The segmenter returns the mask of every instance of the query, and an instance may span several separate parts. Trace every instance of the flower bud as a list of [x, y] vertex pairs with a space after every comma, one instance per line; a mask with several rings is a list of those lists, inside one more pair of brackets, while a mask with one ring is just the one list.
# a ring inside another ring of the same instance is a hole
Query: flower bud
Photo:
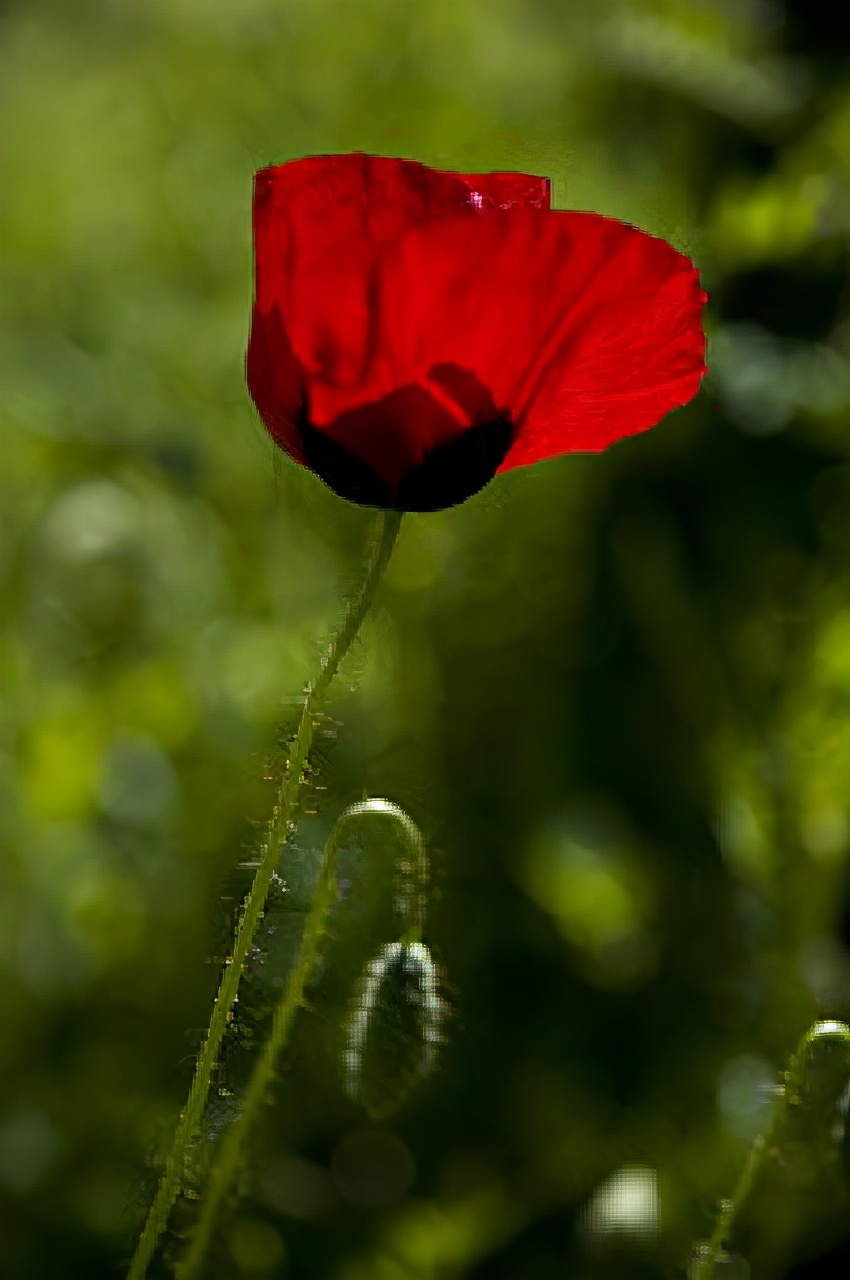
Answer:
[[378, 1118], [391, 1114], [404, 1102], [419, 1080], [428, 1075], [435, 1065], [444, 1022], [445, 1004], [439, 992], [438, 971], [427, 946], [419, 942], [386, 944], [367, 966], [350, 1014], [342, 1063], [347, 1091], [351, 1097], [361, 1102], [369, 1115]]

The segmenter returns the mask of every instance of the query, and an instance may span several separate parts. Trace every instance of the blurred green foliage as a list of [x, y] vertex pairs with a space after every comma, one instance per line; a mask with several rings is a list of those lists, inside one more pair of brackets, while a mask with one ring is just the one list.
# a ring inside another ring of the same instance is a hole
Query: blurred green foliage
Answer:
[[[347, 1095], [337, 1069], [347, 1000], [383, 937], [376, 851], [350, 850], [351, 890], [231, 1214], [222, 1224], [210, 1277], [288, 1276], [295, 1280], [519, 1280], [682, 1275], [766, 1118], [770, 1084], [814, 1017], [847, 1017], [850, 700], [847, 235], [850, 129], [844, 6], [824, 0], [608, 0], [589, 6], [532, 0], [6, 0], [0, 9], [3, 98], [3, 393], [0, 570], [0, 866], [2, 1274], [16, 1280], [121, 1276], [185, 1091], [235, 909], [271, 802], [277, 735], [358, 577], [368, 517], [274, 454], [244, 391], [243, 358], [251, 296], [250, 194], [254, 168], [309, 152], [366, 149], [457, 169], [519, 168], [552, 176], [556, 205], [606, 212], [665, 236], [696, 259], [710, 294], [710, 375], [697, 402], [600, 457], [563, 458], [501, 478], [458, 510], [407, 518], [375, 612], [334, 693], [312, 807], [280, 869], [285, 882], [236, 1020], [208, 1134], [227, 1122], [305, 908], [320, 847], [336, 816], [365, 792], [398, 801], [428, 833], [434, 874], [427, 935], [452, 1008], [440, 1069], [393, 1119], [374, 1125]], [[834, 1080], [797, 1159], [775, 1161], [770, 1194], [755, 1195], [732, 1248], [741, 1277], [840, 1274], [849, 1244]], [[166, 1277], [194, 1208], [188, 1193], [155, 1274]]]

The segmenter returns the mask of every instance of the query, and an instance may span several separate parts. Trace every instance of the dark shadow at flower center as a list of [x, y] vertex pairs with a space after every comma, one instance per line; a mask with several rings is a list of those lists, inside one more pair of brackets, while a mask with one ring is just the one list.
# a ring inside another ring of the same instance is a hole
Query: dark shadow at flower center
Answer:
[[[420, 512], [434, 511], [460, 504], [485, 486], [492, 478], [507, 453], [513, 438], [513, 425], [507, 416], [499, 415], [488, 394], [483, 403], [478, 388], [467, 386], [460, 389], [468, 393], [477, 391], [479, 419], [450, 441], [431, 448], [417, 465], [409, 467], [394, 486], [355, 452], [302, 418], [301, 433], [304, 461], [335, 493], [360, 505]], [[366, 441], [371, 437], [372, 457], [376, 462], [375, 443], [386, 423], [389, 401], [382, 401], [356, 409], [357, 430]], [[407, 401], [409, 408], [420, 407], [427, 394], [419, 387], [393, 394], [392, 402], [415, 390]], [[440, 383], [456, 402], [467, 411], [474, 410], [472, 403], [463, 405], [456, 388], [441, 377]], [[403, 446], [404, 441], [390, 437], [388, 447]], [[415, 421], [409, 423], [412, 435], [416, 435]], [[445, 414], [445, 409], [435, 404], [434, 411]], [[475, 380], [473, 375], [467, 375], [466, 381]], [[486, 412], [487, 420], [479, 421]]]
[[507, 453], [513, 437], [513, 426], [507, 418], [497, 419], [472, 427], [451, 442], [436, 448], [403, 478], [398, 487], [393, 505], [399, 510], [425, 512], [458, 505], [483, 488], [492, 478]]

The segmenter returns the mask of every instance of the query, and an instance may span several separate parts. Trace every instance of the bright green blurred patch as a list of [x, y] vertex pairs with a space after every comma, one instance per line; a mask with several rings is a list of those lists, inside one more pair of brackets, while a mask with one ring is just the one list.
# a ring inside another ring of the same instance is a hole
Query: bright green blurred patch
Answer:
[[819, 214], [827, 198], [828, 190], [826, 178], [812, 175], [801, 182], [774, 177], [754, 188], [743, 186], [729, 188], [718, 201], [711, 233], [720, 254], [727, 245], [735, 265], [740, 265], [794, 258], [809, 246], [814, 238]]
[[115, 672], [113, 678], [102, 690], [104, 713], [108, 712], [112, 723], [125, 729], [149, 735], [168, 748], [175, 748], [194, 732], [197, 721], [197, 707], [185, 683], [180, 667], [172, 657], [163, 656], [149, 659]]
[[653, 912], [653, 893], [650, 881], [637, 858], [625, 850], [605, 844], [596, 848], [571, 835], [569, 826], [553, 825], [535, 832], [518, 872], [524, 888], [541, 908], [551, 915], [583, 968], [594, 982], [617, 989], [643, 985], [652, 976], [655, 965], [655, 949], [650, 928]]
[[79, 710], [55, 720], [45, 722], [31, 729], [23, 777], [23, 794], [28, 808], [35, 818], [56, 821], [81, 818], [93, 810], [96, 799], [96, 783], [103, 743], [103, 733], [99, 724], [91, 720], [85, 711]]
[[713, 753], [718, 780], [719, 805], [716, 822], [718, 840], [722, 854], [733, 874], [768, 891], [773, 882], [778, 854], [775, 810], [770, 785], [770, 762], [764, 755], [760, 758], [753, 745], [725, 738], [714, 743]]
[[827, 613], [811, 654], [811, 673], [804, 686], [805, 697], [793, 691], [789, 699], [787, 734], [793, 759], [799, 810], [798, 822], [803, 846], [813, 859], [826, 862], [841, 861], [850, 847], [850, 801], [847, 784], [847, 767], [850, 760], [850, 609], [841, 606], [832, 614]]

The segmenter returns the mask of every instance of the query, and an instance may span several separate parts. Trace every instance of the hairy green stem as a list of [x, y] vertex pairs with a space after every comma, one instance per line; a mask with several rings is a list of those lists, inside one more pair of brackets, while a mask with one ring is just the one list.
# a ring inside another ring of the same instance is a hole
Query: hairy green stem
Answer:
[[754, 1140], [731, 1197], [722, 1201], [711, 1237], [700, 1249], [698, 1258], [691, 1273], [692, 1280], [714, 1280], [715, 1268], [726, 1256], [726, 1248], [736, 1219], [756, 1182], [763, 1165], [770, 1157], [788, 1110], [799, 1096], [803, 1087], [806, 1069], [811, 1059], [813, 1046], [827, 1038], [844, 1043], [848, 1050], [848, 1067], [850, 1067], [850, 1025], [835, 1021], [821, 1021], [815, 1023], [806, 1033], [791, 1058], [783, 1078], [783, 1087], [773, 1108], [766, 1130]]
[[317, 679], [307, 688], [293, 746], [282, 777], [265, 847], [237, 926], [231, 954], [226, 963], [186, 1103], [175, 1132], [157, 1190], [127, 1274], [127, 1280], [143, 1280], [178, 1194], [190, 1146], [200, 1127], [222, 1041], [237, 993], [244, 965], [250, 951], [263, 912], [271, 880], [294, 821], [303, 780], [304, 766], [312, 743], [317, 712], [339, 666], [358, 633], [395, 544], [401, 520], [400, 512], [382, 511], [362, 587], [349, 606], [344, 621], [328, 647]]
[[256, 1063], [241, 1103], [239, 1114], [223, 1138], [205, 1190], [195, 1230], [187, 1254], [177, 1270], [178, 1280], [197, 1280], [218, 1224], [223, 1203], [238, 1173], [243, 1145], [267, 1096], [275, 1075], [277, 1060], [286, 1044], [298, 1009], [304, 1002], [304, 993], [316, 963], [328, 913], [339, 898], [336, 878], [337, 856], [353, 825], [367, 816], [384, 815], [400, 826], [418, 864], [424, 857], [424, 847], [417, 828], [398, 806], [383, 800], [374, 800], [350, 805], [335, 823], [324, 849], [315, 896], [303, 930], [298, 956], [274, 1014], [271, 1032]]

